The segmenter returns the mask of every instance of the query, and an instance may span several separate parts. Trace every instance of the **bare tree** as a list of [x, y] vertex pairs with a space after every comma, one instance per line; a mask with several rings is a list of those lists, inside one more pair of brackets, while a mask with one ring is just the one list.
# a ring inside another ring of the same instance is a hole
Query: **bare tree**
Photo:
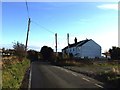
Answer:
[[22, 60], [25, 56], [26, 54], [25, 49], [25, 45], [21, 43], [20, 44], [17, 40], [17, 43], [15, 43], [14, 42], [13, 47], [15, 51], [14, 55], [15, 55], [20, 59], [18, 60]]

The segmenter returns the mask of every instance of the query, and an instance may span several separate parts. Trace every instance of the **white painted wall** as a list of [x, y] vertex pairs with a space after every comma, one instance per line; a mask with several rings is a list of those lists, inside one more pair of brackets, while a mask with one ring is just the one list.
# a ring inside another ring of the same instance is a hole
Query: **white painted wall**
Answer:
[[[99, 57], [100, 59], [101, 55], [101, 46], [97, 44], [97, 43], [92, 40], [89, 41], [83, 45], [81, 46], [79, 46], [79, 44], [75, 47], [69, 48], [69, 50], [67, 49], [66, 51], [73, 54], [74, 57], [79, 57], [84, 58], [85, 57], [92, 58]], [[63, 52], [64, 54], [64, 51]]]
[[97, 44], [97, 43], [92, 40], [89, 41], [80, 47], [77, 48], [80, 48], [79, 51], [76, 52], [80, 54], [79, 55], [78, 57], [84, 57], [82, 58], [86, 57], [90, 58], [101, 57], [101, 46]]

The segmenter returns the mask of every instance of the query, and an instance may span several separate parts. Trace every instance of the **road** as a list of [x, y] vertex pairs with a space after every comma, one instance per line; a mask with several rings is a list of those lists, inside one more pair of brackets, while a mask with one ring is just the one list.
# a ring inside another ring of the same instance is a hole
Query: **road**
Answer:
[[32, 62], [31, 67], [30, 76], [29, 83], [29, 87], [32, 88], [103, 88], [102, 83], [91, 78], [83, 75], [81, 74], [76, 73], [72, 71], [65, 69], [61, 67], [50, 65], [49, 63], [39, 62]]

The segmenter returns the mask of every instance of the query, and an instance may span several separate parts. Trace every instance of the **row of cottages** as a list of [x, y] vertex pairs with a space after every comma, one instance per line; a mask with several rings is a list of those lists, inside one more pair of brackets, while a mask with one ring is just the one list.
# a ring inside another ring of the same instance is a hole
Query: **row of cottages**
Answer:
[[101, 46], [91, 39], [88, 39], [77, 42], [77, 38], [76, 37], [74, 41], [76, 42], [73, 44], [69, 44], [69, 46], [66, 46], [63, 50], [62, 48], [63, 57], [64, 55], [65, 54], [70, 54], [68, 55], [72, 54], [73, 57], [80, 58], [100, 58], [101, 56]]

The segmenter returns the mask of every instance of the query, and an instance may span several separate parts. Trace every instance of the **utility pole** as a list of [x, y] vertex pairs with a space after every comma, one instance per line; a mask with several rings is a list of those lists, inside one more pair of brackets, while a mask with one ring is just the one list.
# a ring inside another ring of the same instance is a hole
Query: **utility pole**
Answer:
[[31, 22], [29, 17], [28, 23], [28, 27], [26, 40], [26, 43], [25, 50], [27, 56], [27, 49], [28, 39], [30, 28], [30, 22]]
[[56, 57], [57, 55], [57, 33], [55, 33], [55, 39], [56, 47], [55, 45], [56, 51]]
[[69, 56], [69, 33], [67, 33], [67, 37], [68, 49], [68, 58]]

